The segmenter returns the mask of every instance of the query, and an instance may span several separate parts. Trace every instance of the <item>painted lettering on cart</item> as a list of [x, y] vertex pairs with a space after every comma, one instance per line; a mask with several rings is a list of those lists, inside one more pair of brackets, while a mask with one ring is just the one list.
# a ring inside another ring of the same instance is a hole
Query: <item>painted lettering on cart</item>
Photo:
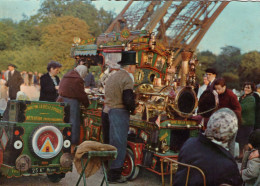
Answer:
[[64, 121], [60, 118], [51, 118], [36, 116], [27, 116], [26, 119], [29, 120], [44, 121], [49, 121], [58, 122], [62, 122]]
[[64, 111], [60, 108], [55, 107], [55, 106], [44, 104], [34, 104], [32, 105], [28, 105], [26, 110], [28, 111], [32, 109], [46, 109], [52, 111], [53, 111], [59, 114], [63, 114], [62, 112]]
[[33, 167], [35, 168], [31, 168], [31, 173], [33, 174], [44, 173], [48, 172], [46, 173], [52, 173], [57, 172], [59, 168], [57, 167], [46, 167], [48, 168], [44, 167]]

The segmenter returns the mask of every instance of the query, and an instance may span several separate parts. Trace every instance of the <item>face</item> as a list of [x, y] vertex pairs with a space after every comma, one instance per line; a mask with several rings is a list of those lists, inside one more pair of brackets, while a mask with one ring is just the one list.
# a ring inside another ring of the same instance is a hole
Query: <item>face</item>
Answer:
[[208, 81], [212, 82], [211, 81], [216, 77], [216, 75], [212, 73], [208, 73], [206, 74], [207, 76]]
[[84, 61], [80, 61], [79, 65], [85, 65], [85, 62]]
[[215, 90], [216, 90], [218, 94], [223, 94], [225, 92], [226, 88], [226, 86], [223, 86], [223, 87], [220, 85], [215, 85]]
[[244, 87], [244, 91], [247, 96], [249, 94], [253, 92], [252, 91], [251, 85], [245, 85]]
[[136, 69], [136, 65], [129, 65], [129, 69], [128, 72], [133, 74], [134, 73]]
[[8, 70], [11, 71], [15, 70], [14, 69], [14, 67], [12, 66], [8, 66]]
[[60, 71], [60, 68], [52, 68], [51, 67], [50, 72], [52, 76], [56, 76]]
[[208, 77], [203, 77], [203, 83], [206, 85], [210, 84], [209, 83], [209, 82], [207, 78]]

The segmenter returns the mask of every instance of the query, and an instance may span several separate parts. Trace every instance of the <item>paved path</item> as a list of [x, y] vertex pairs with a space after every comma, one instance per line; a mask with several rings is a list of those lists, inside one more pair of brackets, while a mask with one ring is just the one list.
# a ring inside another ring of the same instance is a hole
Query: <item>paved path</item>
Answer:
[[[65, 178], [64, 178], [58, 183], [54, 183], [50, 182], [46, 176], [34, 176], [28, 177], [12, 178], [10, 179], [3, 177], [0, 178], [0, 185], [9, 186], [62, 186], [75, 186], [77, 182], [79, 175], [76, 171], [75, 167], [74, 169], [73, 167], [73, 172], [67, 173]], [[112, 186], [114, 185], [119, 186], [157, 186], [161, 185], [161, 177], [158, 175], [154, 173], [150, 172], [145, 169], [141, 169], [139, 175], [135, 180], [122, 184], [109, 184]], [[87, 186], [99, 186], [101, 183], [103, 176], [103, 172], [102, 174], [101, 170], [94, 175], [87, 179]], [[169, 176], [165, 176], [166, 180], [167, 185], [169, 185]], [[84, 185], [82, 179], [80, 183], [80, 186]]]

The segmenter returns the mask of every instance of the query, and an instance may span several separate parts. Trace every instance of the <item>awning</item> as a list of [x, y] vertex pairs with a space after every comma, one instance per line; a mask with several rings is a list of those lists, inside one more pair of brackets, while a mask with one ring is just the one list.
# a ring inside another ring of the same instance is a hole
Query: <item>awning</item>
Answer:
[[80, 55], [83, 56], [81, 55], [85, 56], [92, 55], [97, 55], [97, 45], [93, 44], [94, 45], [82, 45], [76, 46], [71, 49], [71, 52], [72, 56], [76, 56]]

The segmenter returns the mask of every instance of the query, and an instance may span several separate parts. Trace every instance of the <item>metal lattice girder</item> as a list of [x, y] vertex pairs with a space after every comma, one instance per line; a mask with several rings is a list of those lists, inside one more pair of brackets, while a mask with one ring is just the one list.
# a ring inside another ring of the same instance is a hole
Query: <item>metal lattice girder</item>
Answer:
[[[107, 30], [106, 33], [114, 31], [120, 32], [120, 29], [127, 28], [130, 30], [142, 30], [144, 29], [150, 32], [154, 32], [156, 34], [156, 38], [161, 40], [169, 47], [175, 50], [175, 57], [174, 66], [177, 66], [181, 59], [179, 56], [180, 51], [185, 50], [190, 50], [194, 51], [207, 31], [218, 16], [227, 5], [230, 2], [214, 1], [144, 1], [133, 1], [131, 0], [117, 17]], [[119, 28], [120, 21], [124, 20], [123, 27]]]

